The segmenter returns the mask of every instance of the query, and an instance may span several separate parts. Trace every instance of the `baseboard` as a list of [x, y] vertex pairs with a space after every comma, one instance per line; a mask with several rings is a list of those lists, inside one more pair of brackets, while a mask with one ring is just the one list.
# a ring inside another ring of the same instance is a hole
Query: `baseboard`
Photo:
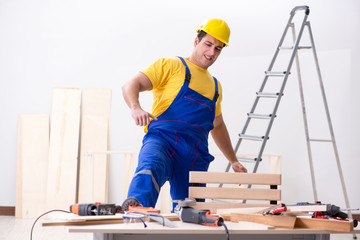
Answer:
[[15, 207], [13, 206], [0, 206], [0, 215], [13, 216], [15, 216]]
[[352, 214], [354, 220], [355, 219], [359, 221], [360, 221], [360, 214]]

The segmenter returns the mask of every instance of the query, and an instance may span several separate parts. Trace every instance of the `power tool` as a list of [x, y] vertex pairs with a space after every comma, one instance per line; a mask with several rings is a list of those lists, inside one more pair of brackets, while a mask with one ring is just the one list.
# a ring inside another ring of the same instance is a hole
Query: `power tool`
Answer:
[[136, 198], [130, 197], [125, 200], [121, 206], [113, 204], [96, 202], [96, 203], [79, 204], [75, 204], [70, 206], [70, 212], [71, 212], [80, 216], [101, 215], [114, 215], [117, 213], [123, 213], [130, 210], [133, 211], [145, 212], [145, 210], [151, 211], [154, 209], [152, 208], [150, 209], [142, 207], [140, 203]]
[[[323, 219], [328, 219], [343, 220], [348, 221], [348, 214], [343, 211], [351, 211], [352, 209], [341, 209], [341, 208], [335, 205], [329, 204], [323, 204], [319, 201], [314, 202], [316, 203], [300, 202], [295, 205], [301, 206], [308, 205], [326, 205], [327, 207], [327, 211], [317, 211], [313, 212], [312, 218]], [[357, 227], [358, 225], [358, 221], [355, 219], [353, 219], [354, 227]], [[354, 209], [352, 210], [357, 210], [359, 209]]]
[[287, 207], [286, 206], [282, 204], [282, 206], [277, 208], [271, 209], [262, 213], [262, 215], [280, 215], [282, 213], [287, 211]]
[[106, 204], [108, 203], [103, 204], [98, 202], [97, 203], [81, 204], [75, 204], [70, 206], [70, 212], [71, 212], [80, 216], [100, 215], [114, 215], [119, 211], [121, 210], [121, 206], [118, 206], [114, 204]]
[[187, 198], [184, 200], [178, 201], [178, 205], [176, 206], [174, 210], [175, 212], [183, 222], [199, 224], [209, 226], [222, 226], [224, 225], [224, 221], [222, 217], [218, 217], [211, 215], [209, 210], [200, 210], [192, 208], [196, 203], [196, 199]]

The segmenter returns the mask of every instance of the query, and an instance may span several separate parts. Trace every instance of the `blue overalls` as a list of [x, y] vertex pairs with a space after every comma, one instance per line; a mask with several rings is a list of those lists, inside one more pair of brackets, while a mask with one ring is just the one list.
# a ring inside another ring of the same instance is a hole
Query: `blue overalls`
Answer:
[[208, 151], [208, 134], [213, 128], [213, 123], [215, 116], [215, 108], [218, 95], [218, 86], [215, 77], [215, 97], [211, 100], [188, 87], [191, 77], [190, 71], [184, 59], [179, 57], [185, 66], [186, 70], [186, 74], [183, 86], [174, 100], [171, 104], [158, 118], [158, 120], [152, 120], [148, 127], [148, 131], [143, 140], [143, 144], [140, 152], [138, 165], [136, 171], [129, 188], [128, 197], [136, 197], [142, 205], [146, 207], [155, 207], [159, 192], [162, 185], [168, 180], [171, 186], [170, 193], [173, 200], [182, 200], [188, 197], [189, 177], [189, 171], [207, 171], [209, 164], [215, 158]]

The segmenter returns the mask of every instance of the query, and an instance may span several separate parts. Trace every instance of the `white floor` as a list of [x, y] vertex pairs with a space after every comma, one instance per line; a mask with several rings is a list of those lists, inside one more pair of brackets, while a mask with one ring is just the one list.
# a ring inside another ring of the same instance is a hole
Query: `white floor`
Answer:
[[[16, 219], [15, 217], [5, 216], [0, 216], [0, 240], [26, 240], [30, 239], [31, 228], [35, 220], [33, 219]], [[63, 226], [49, 227], [42, 227], [41, 224], [41, 218], [35, 225], [33, 231], [32, 240], [49, 240], [47, 239], [56, 240], [92, 240], [92, 234], [86, 233], [82, 234], [78, 233], [68, 233]]]
[[[35, 220], [33, 219], [16, 219], [15, 217], [7, 216], [0, 216], [0, 240], [23, 240], [30, 239], [31, 228]], [[41, 224], [42, 220], [40, 219], [35, 225], [33, 232], [32, 240], [46, 240], [50, 239], [53, 240], [91, 240], [93, 236], [88, 233], [68, 233], [63, 226], [49, 227], [42, 227]], [[331, 234], [331, 240], [353, 240], [353, 235], [349, 234]], [[360, 239], [360, 235], [356, 236]]]

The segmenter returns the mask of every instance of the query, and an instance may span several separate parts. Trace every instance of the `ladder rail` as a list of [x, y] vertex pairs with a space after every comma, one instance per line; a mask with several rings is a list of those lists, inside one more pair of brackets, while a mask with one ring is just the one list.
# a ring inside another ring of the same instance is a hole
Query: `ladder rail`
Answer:
[[[311, 26], [309, 21], [307, 24], [311, 43], [313, 47], [312, 49], [313, 55], [315, 61], [318, 77], [319, 82], [323, 100], [323, 103], [325, 108], [328, 125], [331, 137], [336, 161], [340, 180], [343, 192], [345, 204], [347, 209], [350, 209], [350, 206], [347, 192], [343, 175], [342, 167], [341, 165], [338, 151], [333, 128], [331, 119], [328, 105], [326, 96], [323, 82], [317, 55], [313, 36], [311, 29]], [[348, 215], [350, 220], [352, 220], [352, 214], [350, 210], [348, 210]]]
[[[280, 40], [278, 44], [273, 57], [267, 70], [268, 71], [270, 72], [272, 69], [274, 65], [278, 55], [280, 51], [280, 45], [281, 47], [286, 37], [289, 27], [294, 16], [292, 13], [285, 27], [284, 31]], [[260, 92], [262, 92], [265, 87], [269, 76], [265, 75], [265, 77], [260, 87], [259, 93]], [[256, 106], [254, 103], [252, 110], [251, 108], [251, 113], [255, 110]], [[258, 101], [258, 98], [255, 100]]]
[[[285, 39], [286, 35], [292, 20], [294, 16], [294, 13], [291, 13], [291, 15], [286, 25], [282, 36], [275, 51], [275, 53], [273, 57], [267, 70], [267, 71], [271, 71], [274, 65], [280, 50], [280, 48], [279, 48], [283, 43]], [[263, 91], [265, 87], [269, 76], [267, 75], [265, 75], [264, 79], [259, 89], [259, 92], [263, 92]], [[250, 111], [250, 113], [254, 113], [255, 110], [258, 104], [260, 98], [257, 96], [254, 101], [254, 103]], [[248, 117], [246, 121], [242, 131], [241, 130], [241, 134], [245, 134], [246, 131], [250, 122], [251, 118]], [[234, 150], [236, 154], [241, 143], [242, 139], [240, 138]], [[230, 167], [230, 165], [228, 165], [227, 169], [226, 167], [226, 172], [229, 171]]]
[[[316, 184], [316, 181], [314, 171], [314, 167], [312, 157], [312, 151], [310, 141], [309, 132], [305, 102], [304, 94], [303, 89], [301, 73], [299, 58], [298, 53], [296, 53], [296, 64], [298, 81], [300, 96], [301, 104], [302, 108], [303, 120], [304, 128], [305, 132], [307, 149], [308, 155], [309, 164], [310, 168], [310, 172], [312, 183], [313, 194], [314, 198], [314, 202], [316, 202], [320, 199], [318, 199]], [[292, 32], [293, 40], [295, 43], [296, 36], [295, 27], [293, 23], [292, 26]]]
[[[286, 36], [290, 26], [291, 26], [291, 22], [294, 16], [296, 11], [301, 10], [305, 10], [305, 18], [307, 18], [308, 14], [308, 7], [306, 6], [301, 6], [296, 8], [295, 8], [291, 11], [289, 20], [288, 20], [281, 38], [275, 51], [275, 53], [273, 57], [267, 70], [267, 71], [271, 71], [274, 65], [281, 48]], [[260, 154], [258, 154], [253, 172], [256, 172], [260, 161], [261, 161], [261, 157], [268, 138], [268, 133], [265, 137], [261, 146]], [[241, 134], [245, 134], [248, 127], [252, 118], [248, 117], [241, 132]], [[255, 110], [258, 104], [260, 98], [261, 97], [257, 96], [254, 101], [254, 103], [250, 111], [250, 113], [254, 113]], [[259, 92], [263, 92], [263, 91], [265, 87], [269, 76], [265, 75], [264, 79], [260, 87]], [[240, 137], [234, 149], [235, 154], [236, 154], [241, 144], [242, 140]], [[276, 116], [277, 107], [276, 107], [276, 111], [273, 111], [273, 113], [270, 119], [271, 123], [271, 127], [273, 121]], [[282, 92], [278, 94], [277, 101], [277, 106], [279, 105], [279, 97], [281, 101], [281, 98], [283, 94]], [[229, 172], [231, 164], [229, 163], [226, 168], [225, 172]], [[286, 72], [286, 80], [288, 76], [290, 71], [289, 66]], [[295, 52], [296, 48], [292, 51]], [[281, 88], [284, 89], [285, 85]]]
[[[304, 28], [304, 24], [307, 20], [309, 12], [309, 8], [306, 6], [301, 6], [295, 8], [291, 11], [289, 19], [285, 27], [284, 31], [275, 51], [275, 53], [266, 72], [271, 72], [286, 36], [296, 11], [301, 10], [305, 10], [305, 12], [302, 26], [299, 32], [299, 36], [297, 39], [293, 49], [290, 62], [285, 73], [284, 79], [279, 93], [278, 94], [274, 109], [269, 120], [269, 124], [261, 144], [259, 153], [255, 159], [255, 165], [253, 169], [253, 173], [256, 173], [264, 150], [268, 139], [269, 139], [269, 134], [276, 116], [277, 110], [281, 100], [286, 84], [299, 44]], [[245, 134], [252, 118], [248, 116], [242, 131], [240, 135]], [[267, 82], [269, 75], [265, 74], [264, 79], [260, 87], [259, 92], [263, 92]], [[249, 113], [254, 113], [260, 98], [261, 97], [257, 96], [251, 109]], [[239, 139], [234, 149], [235, 154], [236, 154], [242, 142], [242, 138]], [[224, 172], [229, 172], [231, 165], [229, 162]], [[248, 185], [248, 188], [251, 188], [251, 185]], [[221, 183], [218, 187], [222, 187]]]
[[[306, 19], [309, 14], [309, 7], [307, 6], [298, 6], [294, 8], [293, 8], [291, 12], [290, 13], [290, 17], [286, 25], [282, 36], [277, 47], [274, 55], [267, 70], [267, 71], [271, 71], [274, 65], [281, 48], [282, 45], [285, 39], [290, 26], [291, 26], [292, 21], [294, 16], [297, 11], [304, 10], [305, 12], [305, 17]], [[260, 88], [260, 91], [258, 92], [262, 92], [266, 84], [268, 78], [266, 75], [265, 78]]]
[[303, 10], [305, 11], [305, 14], [309, 15], [310, 10], [308, 6], [304, 5], [300, 6], [297, 6], [293, 8], [290, 14], [293, 15], [298, 11]]
[[[294, 46], [286, 72], [282, 85], [279, 92], [279, 95], [276, 101], [274, 109], [272, 113], [272, 115], [269, 121], [269, 125], [264, 136], [264, 139], [261, 146], [255, 165], [253, 170], [254, 174], [257, 170], [262, 155], [264, 150], [275, 118], [279, 105], [282, 98], [283, 94], [292, 66], [295, 57], [297, 53], [298, 47], [302, 36], [303, 30], [304, 30], [308, 15], [306, 14], [305, 13], [303, 20], [299, 33], [295, 42]], [[291, 24], [288, 23], [286, 33]], [[292, 19], [294, 15], [292, 15], [289, 20], [293, 20]], [[279, 47], [278, 45], [277, 51], [279, 51]]]

